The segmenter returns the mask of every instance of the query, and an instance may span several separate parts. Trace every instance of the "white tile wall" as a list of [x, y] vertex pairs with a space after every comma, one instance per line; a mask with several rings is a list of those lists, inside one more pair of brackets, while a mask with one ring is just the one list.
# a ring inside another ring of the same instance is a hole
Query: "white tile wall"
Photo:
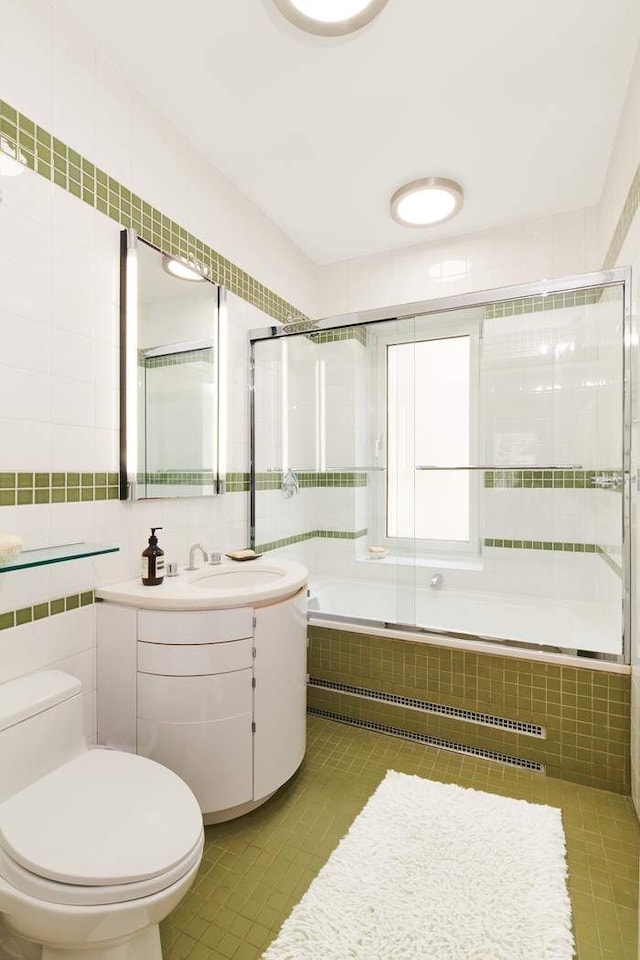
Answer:
[[[2, 452], [0, 469], [14, 471], [114, 471], [118, 463], [118, 315], [119, 227], [59, 188], [28, 172], [0, 183], [0, 428]], [[311, 263], [269, 220], [203, 159], [128, 83], [124, 76], [45, 0], [30, 0], [23, 4], [3, 4], [0, 37], [0, 88], [3, 98], [144, 197], [306, 312], [316, 313], [316, 280]], [[1, 508], [0, 529], [22, 536], [25, 549], [83, 539], [120, 544], [120, 554], [0, 577], [0, 611], [12, 610], [136, 574], [150, 524], [162, 525], [167, 558], [184, 562], [189, 544], [201, 540], [213, 548], [224, 550], [247, 545], [247, 496], [236, 493], [219, 499], [126, 504], [113, 501]], [[75, 611], [2, 632], [1, 680], [52, 664], [62, 664], [82, 677], [87, 694], [88, 733], [95, 736], [93, 607]], [[228, 298], [230, 364], [228, 470], [248, 471], [248, 373], [246, 329], [265, 325], [267, 317], [237, 298]]]

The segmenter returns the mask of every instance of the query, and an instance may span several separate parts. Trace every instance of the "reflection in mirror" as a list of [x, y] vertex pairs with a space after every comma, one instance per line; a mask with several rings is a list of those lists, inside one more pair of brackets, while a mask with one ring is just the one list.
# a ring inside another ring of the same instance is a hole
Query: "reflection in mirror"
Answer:
[[222, 290], [197, 272], [197, 265], [170, 259], [128, 231], [122, 233], [121, 308], [121, 497], [133, 499], [214, 495], [221, 491], [219, 447], [220, 439], [219, 422], [220, 315]]

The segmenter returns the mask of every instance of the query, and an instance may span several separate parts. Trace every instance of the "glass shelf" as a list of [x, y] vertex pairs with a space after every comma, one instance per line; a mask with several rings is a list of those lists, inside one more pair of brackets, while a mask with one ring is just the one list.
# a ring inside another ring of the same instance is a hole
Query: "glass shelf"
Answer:
[[11, 561], [5, 564], [0, 564], [0, 573], [30, 568], [96, 556], [109, 553], [118, 552], [120, 548], [116, 546], [80, 542], [64, 545], [24, 551]]

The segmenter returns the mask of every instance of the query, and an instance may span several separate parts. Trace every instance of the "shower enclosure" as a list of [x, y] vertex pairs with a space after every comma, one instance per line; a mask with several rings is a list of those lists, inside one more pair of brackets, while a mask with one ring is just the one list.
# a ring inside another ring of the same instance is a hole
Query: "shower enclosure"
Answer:
[[302, 561], [311, 571], [310, 611], [317, 620], [383, 625], [452, 637], [491, 640], [615, 660], [626, 658], [629, 632], [630, 364], [629, 272], [617, 269], [578, 277], [384, 309], [321, 322], [252, 332], [252, 542], [258, 552], [280, 551]]

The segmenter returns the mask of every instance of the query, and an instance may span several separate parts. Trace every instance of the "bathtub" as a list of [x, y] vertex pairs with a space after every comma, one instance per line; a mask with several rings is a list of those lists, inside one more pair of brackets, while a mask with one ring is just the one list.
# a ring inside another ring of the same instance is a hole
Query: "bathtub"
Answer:
[[311, 622], [336, 621], [330, 625], [344, 624], [346, 629], [353, 629], [352, 625], [366, 621], [382, 627], [402, 626], [461, 639], [506, 642], [549, 648], [560, 653], [601, 653], [613, 656], [621, 656], [623, 625], [619, 602], [566, 600], [507, 594], [478, 593], [444, 586], [438, 589], [420, 588], [411, 590], [389, 583], [321, 576], [311, 579], [308, 611]]

